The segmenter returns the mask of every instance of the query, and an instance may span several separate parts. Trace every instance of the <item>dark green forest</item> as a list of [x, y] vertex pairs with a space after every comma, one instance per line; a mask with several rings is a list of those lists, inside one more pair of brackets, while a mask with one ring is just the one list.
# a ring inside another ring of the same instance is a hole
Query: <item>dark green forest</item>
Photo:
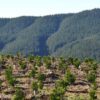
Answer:
[[76, 13], [62, 14], [54, 15], [42, 16], [44, 17], [38, 16], [40, 17], [32, 16], [23, 16], [15, 18], [0, 18], [0, 53], [3, 54], [15, 54], [19, 52], [25, 55], [27, 55], [31, 54], [43, 56], [48, 55], [57, 56], [70, 57], [85, 58], [89, 58], [100, 59], [100, 9], [92, 9], [94, 10], [81, 11], [83, 12]]

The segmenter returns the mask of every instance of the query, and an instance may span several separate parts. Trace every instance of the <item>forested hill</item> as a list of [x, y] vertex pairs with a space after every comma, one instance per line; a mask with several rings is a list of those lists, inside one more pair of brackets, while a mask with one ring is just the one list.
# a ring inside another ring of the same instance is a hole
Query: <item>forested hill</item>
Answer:
[[68, 57], [75, 57], [84, 58], [89, 57], [93, 58], [100, 59], [100, 9], [94, 9], [89, 11], [89, 10], [78, 13], [68, 14], [64, 14], [45, 16], [44, 17], [38, 16], [40, 17], [25, 16], [14, 18], [1, 18], [0, 21], [0, 53], [3, 54], [15, 54], [18, 52], [20, 52], [24, 54], [24, 55], [33, 54], [42, 56], [45, 55], [61, 56]]

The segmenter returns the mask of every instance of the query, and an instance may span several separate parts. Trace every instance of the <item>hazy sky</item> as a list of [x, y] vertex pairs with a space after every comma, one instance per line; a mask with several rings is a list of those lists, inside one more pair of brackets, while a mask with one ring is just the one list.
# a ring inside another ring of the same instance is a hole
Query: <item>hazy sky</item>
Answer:
[[0, 0], [0, 17], [12, 17], [26, 15], [39, 16], [44, 15], [55, 14], [62, 13], [77, 12], [88, 9], [99, 8], [100, 8], [100, 0]]

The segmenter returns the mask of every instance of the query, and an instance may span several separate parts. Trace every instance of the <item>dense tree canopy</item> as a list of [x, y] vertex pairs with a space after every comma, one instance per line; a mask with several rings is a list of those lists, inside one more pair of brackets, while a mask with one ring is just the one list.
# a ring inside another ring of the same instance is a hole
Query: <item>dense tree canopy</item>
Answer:
[[[79, 13], [73, 14], [67, 14], [53, 15], [41, 17], [33, 17], [29, 16], [25, 17], [25, 16], [9, 19], [10, 18], [6, 19], [1, 18], [0, 21], [0, 53], [5, 54], [15, 54], [18, 52], [20, 52], [24, 54], [25, 55], [33, 54], [42, 56], [45, 55], [61, 56], [65, 57], [69, 57], [84, 58], [89, 57], [99, 59], [100, 57], [100, 52], [99, 54], [100, 48], [100, 9], [94, 9], [90, 11], [84, 11]], [[76, 62], [77, 66], [79, 62]]]

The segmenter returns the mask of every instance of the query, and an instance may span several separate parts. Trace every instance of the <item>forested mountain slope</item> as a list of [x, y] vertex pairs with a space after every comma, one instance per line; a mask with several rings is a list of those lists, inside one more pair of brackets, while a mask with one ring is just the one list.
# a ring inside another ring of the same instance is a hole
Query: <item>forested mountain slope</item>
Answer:
[[60, 56], [69, 56], [82, 57], [80, 58], [85, 57], [93, 57], [97, 58], [100, 57], [100, 53], [99, 55], [100, 49], [100, 10], [98, 9], [90, 11], [85, 11], [74, 15], [71, 17], [66, 19], [62, 22], [61, 26], [57, 32], [55, 33], [50, 37], [49, 38], [47, 42], [49, 49], [49, 51], [55, 55]]
[[[35, 20], [35, 21], [26, 27], [22, 29], [20, 25], [26, 25], [23, 23], [26, 23], [26, 19], [24, 22], [20, 22], [18, 26], [17, 24], [15, 28], [17, 27], [19, 28], [17, 32], [13, 33], [5, 32], [7, 33], [5, 37], [6, 38], [11, 38], [13, 36], [16, 38], [14, 39], [10, 42], [5, 44], [4, 48], [0, 51], [3, 53], [11, 53], [15, 54], [20, 51], [22, 53], [26, 55], [34, 52], [36, 54], [43, 55], [48, 54], [48, 49], [47, 51], [48, 47], [46, 45], [46, 41], [49, 36], [54, 33], [59, 29], [60, 24], [64, 18], [71, 16], [73, 14], [69, 14], [67, 15], [59, 15], [51, 16], [39, 17], [33, 20]], [[6, 37], [8, 33], [8, 35], [13, 34], [10, 36]], [[28, 18], [29, 21], [32, 21], [30, 20], [32, 19]], [[10, 24], [9, 28], [11, 26]], [[23, 18], [24, 20], [24, 17]], [[11, 30], [12, 32], [12, 29]], [[2, 39], [2, 36], [1, 37]]]
[[100, 58], [100, 13], [100, 9], [94, 9], [89, 11], [89, 10], [77, 13], [71, 14], [65, 14], [53, 15], [41, 17], [42, 16], [36, 17], [25, 17], [25, 16], [9, 19], [10, 18], [6, 19], [1, 18], [0, 21], [0, 52], [4, 54], [9, 54], [7, 53], [13, 54], [17, 54], [15, 53], [20, 52], [24, 54], [24, 55], [33, 54], [42, 56], [45, 55], [61, 56], [68, 57], [72, 56], [73, 57], [77, 57], [81, 58], [90, 57], [98, 59]]

